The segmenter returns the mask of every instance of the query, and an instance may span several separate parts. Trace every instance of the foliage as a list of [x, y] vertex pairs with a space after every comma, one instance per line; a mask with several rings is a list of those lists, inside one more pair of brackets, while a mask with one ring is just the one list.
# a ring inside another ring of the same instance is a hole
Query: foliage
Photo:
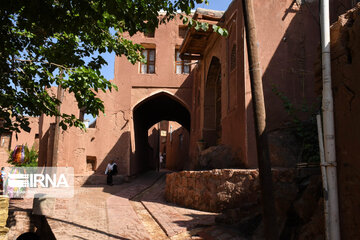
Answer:
[[[138, 32], [152, 31], [161, 23], [165, 23], [174, 18], [178, 11], [183, 12], [185, 17], [184, 21], [190, 26], [199, 29], [199, 25], [204, 31], [209, 28], [208, 24], [200, 24], [186, 17], [194, 6], [205, 0], [110, 0], [106, 1], [98, 0], [71, 0], [67, 1], [47, 0], [16, 1], [12, 0], [3, 0], [0, 6], [0, 34], [1, 38], [0, 53], [0, 119], [2, 123], [1, 131], [30, 131], [28, 116], [39, 116], [43, 113], [49, 116], [61, 116], [60, 124], [64, 130], [69, 126], [74, 126], [84, 128], [84, 124], [73, 115], [60, 114], [58, 107], [60, 101], [46, 90], [52, 86], [60, 86], [67, 91], [74, 94], [78, 104], [79, 109], [86, 108], [86, 113], [95, 116], [104, 111], [104, 105], [97, 95], [99, 91], [107, 92], [118, 88], [100, 74], [101, 67], [107, 63], [101, 54], [107, 52], [115, 52], [118, 56], [125, 55], [130, 62], [144, 61], [141, 55], [141, 45], [135, 44], [124, 37], [125, 31], [131, 36]], [[227, 35], [227, 31], [214, 25], [213, 30], [222, 35]], [[160, 10], [166, 11], [166, 15], [161, 19], [157, 18]], [[91, 61], [85, 62], [85, 57]]]
[[24, 157], [23, 161], [20, 162], [15, 159], [14, 152], [17, 148], [9, 152], [9, 156], [8, 163], [18, 167], [37, 167], [38, 165], [38, 152], [34, 147], [34, 145], [30, 150], [27, 145], [23, 145], [22, 147], [24, 148]]
[[[317, 128], [316, 113], [317, 115], [316, 103], [312, 105], [305, 103], [301, 104], [297, 106], [290, 101], [289, 98], [274, 85], [272, 87], [272, 91], [282, 100], [284, 108], [290, 117], [290, 124], [292, 127], [294, 135], [299, 139], [302, 144], [301, 154], [300, 159], [301, 157], [302, 162], [306, 162], [310, 163], [315, 162], [317, 163], [320, 162], [319, 148]], [[309, 117], [305, 120], [300, 119], [299, 114], [308, 113]]]

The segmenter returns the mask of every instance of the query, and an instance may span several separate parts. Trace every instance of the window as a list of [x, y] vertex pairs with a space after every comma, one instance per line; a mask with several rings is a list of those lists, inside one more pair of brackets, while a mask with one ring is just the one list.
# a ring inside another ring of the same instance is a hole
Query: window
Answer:
[[5, 149], [10, 150], [11, 136], [11, 134], [9, 133], [4, 133], [0, 134], [0, 147]]
[[144, 49], [143, 51], [142, 49], [142, 54], [144, 57], [146, 61], [146, 63], [141, 63], [140, 72], [140, 73], [145, 74], [154, 74], [155, 72], [155, 58], [156, 60], [155, 53], [155, 49]]
[[190, 68], [191, 68], [190, 64], [190, 60], [182, 60], [180, 57], [180, 53], [178, 49], [176, 49], [175, 52], [175, 70], [176, 74], [189, 74], [190, 72]]
[[80, 107], [79, 120], [80, 120], [84, 123], [86, 128], [95, 128], [96, 126], [96, 118], [93, 117], [92, 114], [87, 113], [87, 111], [86, 107], [82, 107], [81, 109]]
[[178, 36], [181, 38], [185, 38], [186, 33], [188, 28], [186, 25], [181, 25], [183, 26], [179, 26], [178, 31]]
[[148, 30], [144, 32], [144, 36], [150, 38], [154, 38], [155, 36], [155, 30]]
[[96, 156], [86, 156], [86, 169], [88, 172], [95, 171], [96, 171]]

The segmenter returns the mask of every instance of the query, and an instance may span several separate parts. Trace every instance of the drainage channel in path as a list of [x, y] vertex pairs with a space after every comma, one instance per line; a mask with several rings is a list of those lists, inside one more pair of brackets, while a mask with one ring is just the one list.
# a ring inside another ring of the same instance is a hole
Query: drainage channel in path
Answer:
[[156, 183], [160, 181], [164, 181], [165, 177], [166, 179], [166, 174], [157, 179], [149, 188], [148, 188], [139, 193], [135, 196], [129, 200], [130, 203], [134, 209], [134, 210], [140, 219], [151, 238], [152, 239], [164, 240], [169, 238], [161, 227], [161, 225], [156, 222], [156, 221], [150, 213], [145, 207], [141, 200], [145, 194], [151, 192], [151, 190], [158, 186], [157, 185]]
[[201, 228], [197, 228], [190, 231], [185, 231], [172, 236], [168, 236], [165, 229], [163, 227], [153, 215], [142, 201], [144, 196], [153, 194], [159, 192], [159, 188], [163, 188], [166, 177], [166, 173], [156, 181], [148, 188], [138, 194], [129, 200], [134, 210], [143, 224], [145, 228], [149, 234], [151, 239], [162, 240], [169, 240], [167, 239], [173, 240], [196, 239], [203, 239], [197, 237], [197, 233], [203, 229]]

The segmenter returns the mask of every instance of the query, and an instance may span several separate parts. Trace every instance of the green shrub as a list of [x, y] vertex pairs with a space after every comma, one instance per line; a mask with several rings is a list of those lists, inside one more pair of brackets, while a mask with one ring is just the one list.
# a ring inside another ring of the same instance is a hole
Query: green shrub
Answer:
[[[305, 102], [302, 104], [296, 105], [291, 102], [289, 98], [274, 85], [273, 84], [272, 90], [281, 100], [283, 104], [285, 110], [290, 118], [289, 125], [293, 133], [302, 145], [301, 148], [300, 158], [302, 163], [319, 163], [320, 160], [317, 125], [316, 116], [318, 112], [317, 102], [310, 104]], [[302, 113], [307, 113], [308, 118], [304, 120], [298, 116]]]

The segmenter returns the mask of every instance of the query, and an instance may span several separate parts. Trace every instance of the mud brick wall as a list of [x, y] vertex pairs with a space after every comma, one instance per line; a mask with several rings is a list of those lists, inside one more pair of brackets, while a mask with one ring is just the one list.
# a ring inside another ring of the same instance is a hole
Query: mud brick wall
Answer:
[[359, 152], [360, 146], [360, 49], [360, 2], [357, 7], [340, 16], [338, 21], [331, 26], [331, 44], [332, 70], [334, 101], [336, 154], [338, 165], [338, 171], [339, 199], [341, 229], [342, 239], [360, 239], [360, 206], [359, 202], [360, 196], [360, 156]]

